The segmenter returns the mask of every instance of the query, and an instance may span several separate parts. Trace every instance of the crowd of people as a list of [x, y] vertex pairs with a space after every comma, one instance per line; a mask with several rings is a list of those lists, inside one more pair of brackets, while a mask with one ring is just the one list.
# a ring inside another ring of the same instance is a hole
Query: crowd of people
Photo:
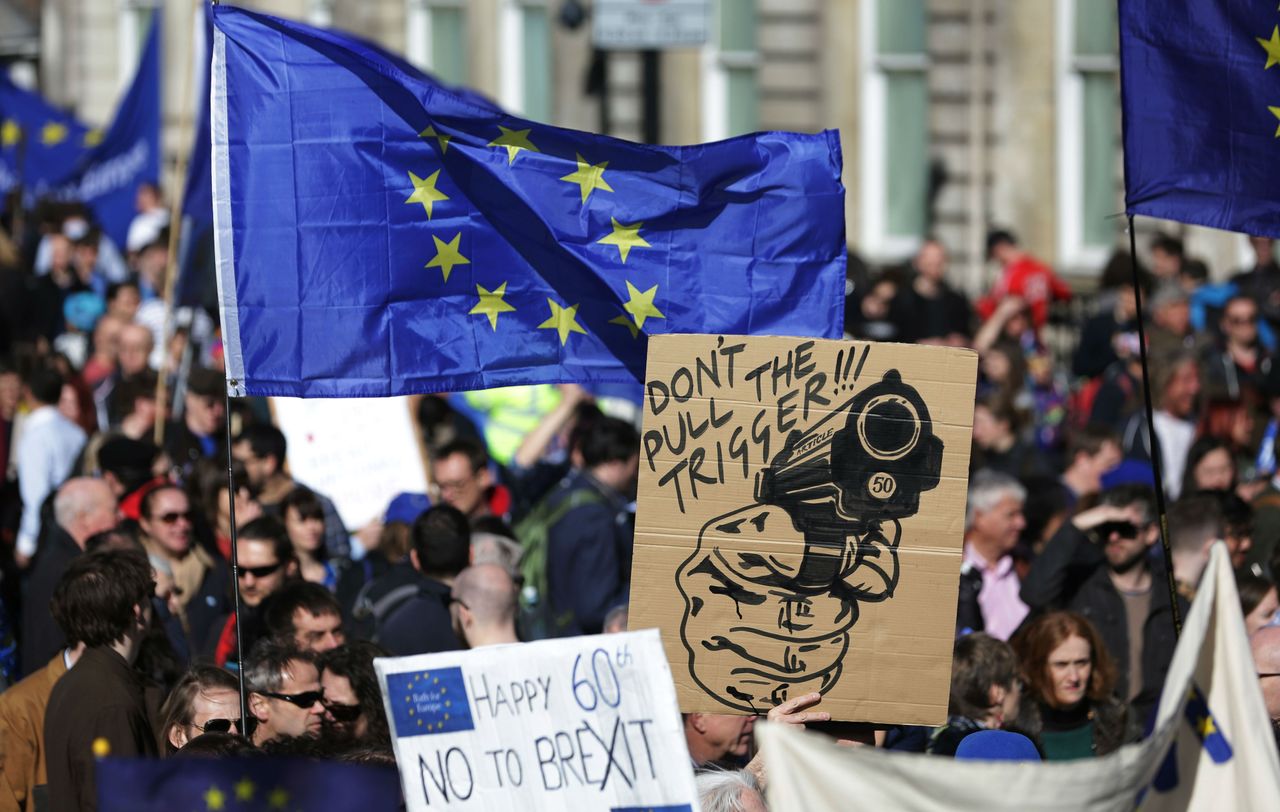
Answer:
[[[79, 206], [48, 207], [12, 239], [0, 234], [0, 594], [0, 678], [0, 809], [94, 809], [94, 759], [105, 754], [185, 758], [268, 753], [393, 765], [391, 738], [372, 662], [378, 656], [419, 654], [626, 629], [639, 445], [636, 404], [570, 384], [420, 398], [415, 413], [430, 451], [431, 494], [400, 493], [376, 523], [346, 528], [331, 498], [292, 478], [286, 438], [259, 399], [237, 399], [227, 414], [220, 343], [211, 310], [188, 306], [167, 319], [164, 293], [170, 246], [158, 189], [146, 188], [127, 250], [115, 252]], [[1005, 231], [993, 231], [987, 249], [998, 272], [988, 294], [974, 303], [948, 282], [946, 246], [927, 239], [909, 264], [857, 281], [845, 307], [851, 337], [973, 347], [981, 355], [948, 720], [940, 728], [877, 728], [832, 722], [813, 695], [791, 698], [768, 713], [774, 721], [806, 725], [851, 743], [965, 758], [1075, 759], [1103, 755], [1140, 738], [1151, 718], [1174, 649], [1174, 608], [1185, 614], [1215, 540], [1229, 546], [1271, 722], [1280, 720], [1280, 626], [1276, 625], [1280, 506], [1275, 447], [1280, 418], [1280, 367], [1271, 363], [1280, 324], [1280, 273], [1267, 240], [1254, 240], [1257, 265], [1219, 283], [1171, 237], [1156, 238], [1139, 273], [1144, 291], [1156, 448], [1148, 442], [1131, 257], [1118, 253], [1106, 269], [1068, 363], [1049, 349], [1043, 331], [1072, 289]], [[753, 748], [754, 717], [688, 713], [683, 725], [705, 810], [762, 810], [767, 771]], [[1156, 486], [1168, 496], [1169, 555], [1161, 546]], [[239, 621], [233, 611], [232, 543], [238, 564]], [[247, 715], [242, 718], [238, 682], [247, 689]]]

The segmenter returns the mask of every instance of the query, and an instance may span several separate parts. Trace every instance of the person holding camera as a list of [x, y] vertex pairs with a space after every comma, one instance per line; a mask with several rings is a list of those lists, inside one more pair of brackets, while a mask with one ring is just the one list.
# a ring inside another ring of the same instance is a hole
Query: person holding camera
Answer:
[[1164, 564], [1149, 553], [1160, 537], [1153, 492], [1147, 486], [1127, 484], [1103, 492], [1096, 507], [1081, 512], [1060, 527], [1033, 564], [1022, 585], [1020, 597], [1036, 613], [1063, 609], [1081, 614], [1097, 627], [1104, 643], [1118, 667], [1117, 696], [1131, 703], [1142, 717], [1158, 697], [1175, 643]]

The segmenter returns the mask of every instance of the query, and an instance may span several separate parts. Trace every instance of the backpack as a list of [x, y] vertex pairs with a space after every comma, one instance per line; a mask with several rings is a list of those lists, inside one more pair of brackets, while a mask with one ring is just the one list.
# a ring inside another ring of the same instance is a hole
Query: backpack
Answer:
[[521, 618], [525, 639], [541, 639], [558, 636], [573, 622], [572, 612], [566, 612], [554, 617], [547, 596], [548, 589], [547, 566], [550, 529], [560, 522], [569, 512], [583, 506], [604, 503], [606, 499], [592, 488], [582, 488], [571, 491], [566, 497], [557, 500], [551, 497], [545, 499], [513, 528], [523, 550], [520, 567], [523, 584], [521, 592]]

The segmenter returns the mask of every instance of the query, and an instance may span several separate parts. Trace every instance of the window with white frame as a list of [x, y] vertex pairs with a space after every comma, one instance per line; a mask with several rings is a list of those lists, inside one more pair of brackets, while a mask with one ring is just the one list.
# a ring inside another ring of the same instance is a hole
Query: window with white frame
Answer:
[[504, 0], [501, 25], [502, 39], [500, 74], [502, 104], [508, 109], [534, 121], [551, 122], [554, 116], [554, 83], [552, 45], [552, 16], [547, 0]]
[[868, 0], [862, 3], [861, 33], [863, 81], [861, 148], [861, 207], [863, 246], [869, 256], [879, 259], [897, 259], [913, 251], [922, 239], [927, 225], [928, 150], [929, 138], [927, 17], [926, 0]]
[[468, 79], [466, 10], [464, 0], [407, 0], [406, 31], [406, 50], [409, 61], [448, 84], [466, 84]]
[[118, 44], [117, 79], [119, 87], [124, 88], [129, 86], [136, 71], [138, 61], [150, 27], [153, 13], [159, 4], [159, 0], [121, 0], [118, 21]]
[[703, 52], [703, 116], [702, 129], [704, 140], [716, 140], [755, 131], [759, 126], [759, 86], [758, 79], [759, 55], [757, 37], [757, 0], [716, 0], [711, 40]]
[[1115, 243], [1116, 225], [1112, 216], [1120, 211], [1119, 194], [1120, 117], [1118, 71], [1118, 32], [1114, 1], [1108, 0], [1058, 0], [1057, 53], [1059, 102], [1057, 106], [1058, 156], [1058, 208], [1059, 262], [1066, 268], [1096, 268], [1105, 262]]

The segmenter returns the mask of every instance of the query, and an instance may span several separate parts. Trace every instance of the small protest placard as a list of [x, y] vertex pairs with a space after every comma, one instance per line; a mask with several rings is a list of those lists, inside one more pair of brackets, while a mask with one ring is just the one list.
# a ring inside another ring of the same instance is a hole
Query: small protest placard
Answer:
[[384, 696], [408, 811], [444, 808], [470, 810], [652, 810], [656, 812], [689, 812], [697, 808], [692, 771], [670, 673], [655, 629], [621, 634], [580, 637], [374, 661]]
[[637, 519], [630, 597], [631, 624], [660, 628], [683, 711], [762, 714], [791, 696], [817, 691], [834, 719], [895, 724], [941, 724], [946, 714], [963, 535], [977, 359], [972, 350], [797, 338], [672, 334], [649, 338]]
[[428, 488], [427, 456], [414, 422], [415, 397], [390, 398], [272, 398], [270, 402], [274, 420], [286, 437], [289, 471], [296, 480], [331, 498], [346, 527], [353, 531], [382, 516], [391, 499], [401, 492], [426, 492]]

